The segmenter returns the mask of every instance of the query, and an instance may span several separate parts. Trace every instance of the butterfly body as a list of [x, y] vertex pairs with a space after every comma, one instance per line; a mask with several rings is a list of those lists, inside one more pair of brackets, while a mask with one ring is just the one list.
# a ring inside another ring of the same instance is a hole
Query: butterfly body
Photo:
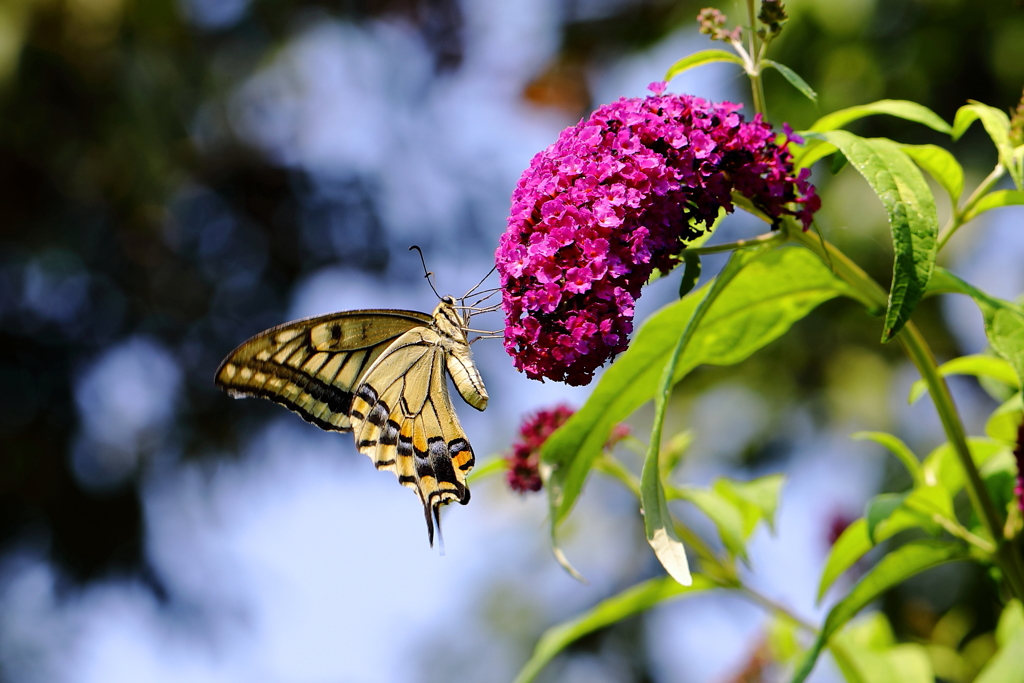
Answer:
[[413, 311], [389, 310], [350, 311], [304, 319], [269, 329], [244, 342], [223, 361], [216, 375], [216, 383], [234, 397], [257, 396], [277, 401], [323, 429], [353, 433], [357, 449], [369, 457], [378, 469], [394, 472], [403, 486], [413, 488], [423, 503], [431, 544], [440, 506], [455, 501], [466, 504], [470, 496], [464, 480], [476, 459], [452, 405], [446, 375], [450, 376], [463, 399], [478, 410], [485, 410], [489, 396], [472, 359], [466, 332], [469, 320], [462, 318], [452, 297], [444, 297], [431, 315]]

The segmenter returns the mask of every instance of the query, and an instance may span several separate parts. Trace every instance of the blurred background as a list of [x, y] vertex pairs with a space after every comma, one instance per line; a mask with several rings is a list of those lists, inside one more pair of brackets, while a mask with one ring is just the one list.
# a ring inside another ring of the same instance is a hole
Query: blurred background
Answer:
[[[356, 452], [348, 436], [323, 433], [267, 401], [232, 401], [212, 384], [218, 361], [246, 337], [288, 319], [349, 308], [432, 308], [436, 303], [410, 245], [420, 244], [442, 293], [461, 294], [489, 270], [514, 184], [532, 156], [601, 102], [642, 94], [677, 58], [711, 46], [695, 29], [701, 2], [654, 0], [3, 0], [0, 4], [0, 658], [0, 681], [391, 682], [510, 681], [543, 629], [660, 570], [644, 541], [635, 499], [596, 474], [566, 530], [566, 551], [590, 583], [572, 581], [549, 556], [543, 495], [520, 498], [497, 477], [476, 485], [471, 506], [445, 510], [447, 556], [428, 549], [419, 502]], [[880, 325], [848, 301], [832, 301], [737, 368], [699, 370], [675, 392], [670, 433], [696, 425], [696, 440], [678, 476], [687, 483], [787, 472], [776, 534], [759, 531], [751, 546], [751, 582], [807, 619], [821, 619], [812, 592], [830, 543], [875, 492], [905, 488], [906, 476], [875, 446], [847, 438], [856, 429], [892, 430], [923, 456], [942, 434], [927, 397], [908, 407], [905, 396], [916, 374], [897, 348], [877, 345]], [[1024, 73], [1024, 8], [1009, 0], [796, 0], [773, 57], [798, 71], [821, 95], [817, 109], [772, 72], [765, 77], [771, 121], [802, 128], [827, 111], [884, 98], [919, 100], [948, 120], [970, 98], [1006, 109], [1019, 101]], [[585, 638], [549, 666], [544, 681], [709, 682], [776, 680], [764, 662], [765, 615], [737, 598], [710, 595], [668, 605]], [[933, 643], [933, 652], [990, 645], [996, 595], [981, 571], [954, 566], [903, 585], [881, 605], [901, 638]], [[517, 375], [497, 341], [473, 346], [493, 401], [484, 414], [457, 406], [480, 462], [507, 450], [522, 415], [559, 402], [580, 406], [588, 392]], [[884, 283], [892, 268], [884, 211], [856, 173], [817, 168], [822, 230]], [[1024, 215], [1018, 208], [994, 212], [957, 234], [941, 261], [975, 284], [1010, 299], [1024, 291]], [[967, 301], [928, 300], [916, 315], [940, 359], [985, 348], [980, 318]], [[717, 64], [679, 77], [669, 90], [748, 103], [747, 81], [733, 68]], [[994, 166], [996, 155], [977, 125], [953, 150], [967, 166], [969, 189]], [[857, 133], [948, 145], [934, 130], [875, 116], [857, 123]], [[953, 382], [956, 399], [973, 434], [996, 404], [971, 380]], [[637, 308], [639, 320], [674, 297], [678, 274], [650, 286]], [[754, 235], [761, 225], [737, 215], [716, 239]], [[643, 409], [632, 419], [642, 435], [651, 418]], [[838, 680], [826, 662], [815, 680]], [[741, 8], [719, 5], [736, 22]], [[969, 667], [949, 679], [969, 681]]]

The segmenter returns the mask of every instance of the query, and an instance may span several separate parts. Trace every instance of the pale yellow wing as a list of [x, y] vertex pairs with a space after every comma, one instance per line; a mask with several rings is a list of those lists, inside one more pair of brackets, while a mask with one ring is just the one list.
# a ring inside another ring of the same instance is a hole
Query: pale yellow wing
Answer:
[[475, 461], [474, 453], [457, 418], [448, 389], [445, 370], [450, 355], [440, 335], [431, 328], [416, 328], [399, 337], [367, 372], [354, 393], [350, 413], [357, 448], [371, 459], [377, 468], [394, 472], [402, 485], [413, 488], [423, 504], [431, 545], [436, 522], [440, 534], [439, 508], [455, 500], [465, 505], [471, 497], [464, 480]]
[[266, 330], [243, 343], [223, 360], [216, 374], [216, 384], [235, 397], [251, 396], [266, 398], [286, 406], [308, 421], [326, 430], [351, 431], [349, 416], [354, 388], [365, 373], [397, 338], [413, 329], [431, 324], [433, 317], [420, 312], [396, 310], [363, 310], [337, 313], [299, 320]]

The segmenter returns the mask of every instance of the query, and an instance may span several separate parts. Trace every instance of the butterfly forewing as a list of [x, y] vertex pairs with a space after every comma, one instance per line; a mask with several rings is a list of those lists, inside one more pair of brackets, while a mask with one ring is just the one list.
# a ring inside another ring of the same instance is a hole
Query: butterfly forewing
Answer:
[[351, 404], [353, 388], [364, 373], [395, 339], [411, 329], [429, 324], [432, 318], [426, 314], [410, 311], [350, 311], [300, 320], [267, 330], [242, 344], [223, 361], [216, 375], [216, 383], [235, 397], [252, 396], [267, 398], [286, 406], [307, 420], [326, 430], [347, 431], [351, 429], [348, 414]]
[[488, 398], [481, 377], [472, 361], [463, 321], [457, 314], [451, 300], [446, 298], [431, 315], [408, 311], [353, 311], [307, 319], [276, 327], [253, 337], [228, 356], [217, 371], [217, 383], [234, 396], [259, 396], [279, 402], [323, 429], [353, 432], [358, 450], [371, 458], [377, 468], [394, 472], [401, 484], [414, 489], [423, 504], [431, 544], [440, 506], [453, 501], [469, 502], [466, 476], [474, 464], [474, 455], [452, 405], [445, 374], [446, 369], [462, 397], [477, 410], [485, 409]]

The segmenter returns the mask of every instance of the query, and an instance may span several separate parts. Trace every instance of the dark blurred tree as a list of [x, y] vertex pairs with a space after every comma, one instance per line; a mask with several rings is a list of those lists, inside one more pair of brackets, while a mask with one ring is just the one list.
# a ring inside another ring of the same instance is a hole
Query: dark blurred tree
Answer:
[[[397, 0], [393, 2], [259, 2], [232, 25], [205, 30], [190, 23], [174, 0], [23, 2], [0, 10], [0, 22], [17, 40], [17, 48], [0, 55], [0, 329], [0, 376], [9, 390], [0, 397], [0, 549], [26, 542], [49, 541], [51, 556], [75, 579], [88, 579], [115, 568], [125, 572], [141, 567], [141, 512], [134, 480], [105, 491], [84, 489], [71, 471], [69, 453], [77, 429], [72, 380], [83, 364], [116, 341], [142, 331], [171, 346], [199, 349], [186, 357], [186, 385], [180, 432], [186, 435], [185, 454], [194, 455], [233, 443], [239, 433], [232, 405], [217, 394], [210, 379], [219, 357], [244, 337], [281, 320], [284, 299], [297, 277], [320, 264], [327, 255], [301, 250], [298, 223], [306, 213], [332, 209], [310, 202], [310, 180], [300, 173], [280, 168], [233, 138], [219, 140], [215, 153], [202, 153], [189, 137], [201, 104], [219, 106], [260, 57], [285, 39], [298, 21], [325, 13], [357, 22], [384, 15], [399, 16], [419, 27], [440, 71], [457, 68], [462, 57], [459, 5], [448, 0]], [[219, 219], [230, 221], [230, 244], [212, 256], [197, 247], [204, 226]], [[380, 270], [387, 264], [386, 242], [371, 239], [367, 251], [351, 254], [349, 266]], [[52, 297], [27, 306], [27, 272], [41, 270]], [[223, 285], [230, 275], [249, 267], [257, 280], [235, 289]], [[340, 192], [342, 202], [365, 202], [365, 191], [356, 180]], [[172, 199], [188, 186], [203, 188], [172, 204]], [[79, 303], [62, 312], [52, 307], [70, 298]]]

